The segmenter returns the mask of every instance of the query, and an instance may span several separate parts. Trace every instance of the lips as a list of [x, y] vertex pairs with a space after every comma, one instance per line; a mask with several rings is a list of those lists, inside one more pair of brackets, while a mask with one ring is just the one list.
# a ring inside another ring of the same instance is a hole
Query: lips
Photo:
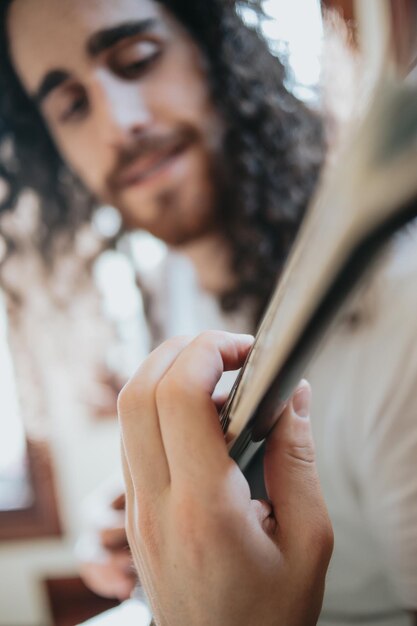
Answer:
[[183, 152], [188, 146], [184, 143], [168, 146], [163, 149], [154, 152], [141, 157], [137, 157], [132, 164], [126, 167], [117, 179], [117, 187], [121, 189], [136, 185], [146, 181], [156, 174]]

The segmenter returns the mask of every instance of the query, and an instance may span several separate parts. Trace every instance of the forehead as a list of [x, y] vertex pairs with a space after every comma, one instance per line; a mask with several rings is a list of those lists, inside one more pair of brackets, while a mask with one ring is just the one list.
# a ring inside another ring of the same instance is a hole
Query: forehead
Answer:
[[29, 88], [34, 87], [42, 74], [48, 69], [61, 66], [66, 69], [76, 69], [78, 64], [85, 61], [85, 43], [93, 33], [127, 21], [138, 21], [159, 18], [164, 19], [163, 11], [159, 3], [151, 0], [14, 0], [10, 8], [7, 25], [12, 59], [18, 72]]

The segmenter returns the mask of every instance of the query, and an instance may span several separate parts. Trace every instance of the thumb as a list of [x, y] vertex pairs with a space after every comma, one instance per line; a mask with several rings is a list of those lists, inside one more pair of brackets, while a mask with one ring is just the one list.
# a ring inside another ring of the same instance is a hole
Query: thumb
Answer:
[[305, 548], [318, 539], [318, 533], [328, 533], [330, 526], [327, 511], [321, 491], [315, 460], [315, 453], [310, 421], [311, 388], [306, 381], [302, 381], [275, 427], [270, 434], [267, 440], [264, 464], [266, 489], [273, 508], [277, 524], [277, 539], [281, 544], [297, 545]]

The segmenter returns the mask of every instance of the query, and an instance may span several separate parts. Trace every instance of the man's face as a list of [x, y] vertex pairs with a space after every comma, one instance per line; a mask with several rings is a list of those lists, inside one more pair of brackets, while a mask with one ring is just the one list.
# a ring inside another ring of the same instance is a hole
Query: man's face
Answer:
[[8, 18], [8, 33], [14, 66], [25, 88], [40, 110], [63, 158], [99, 199], [120, 209], [128, 226], [143, 228], [171, 244], [181, 244], [197, 238], [215, 227], [215, 165], [221, 150], [222, 128], [212, 106], [201, 52], [183, 27], [157, 3], [150, 0], [13, 0]]

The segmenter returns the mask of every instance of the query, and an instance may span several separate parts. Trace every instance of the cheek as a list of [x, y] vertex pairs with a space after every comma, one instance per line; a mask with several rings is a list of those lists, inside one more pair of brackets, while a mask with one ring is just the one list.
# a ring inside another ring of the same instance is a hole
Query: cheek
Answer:
[[178, 120], [191, 124], [196, 127], [204, 126], [206, 120], [213, 115], [213, 110], [207, 76], [203, 62], [200, 58], [200, 53], [192, 46], [187, 46], [185, 41], [178, 43], [167, 53], [162, 65], [151, 81], [153, 89], [153, 106], [160, 111], [164, 107], [164, 117], [173, 120], [174, 116]]
[[100, 196], [104, 193], [105, 179], [107, 170], [106, 165], [107, 158], [103, 150], [99, 149], [96, 141], [90, 140], [87, 133], [80, 132], [57, 133], [54, 135], [57, 148], [63, 159], [70, 168], [81, 180], [88, 189], [96, 195]]

